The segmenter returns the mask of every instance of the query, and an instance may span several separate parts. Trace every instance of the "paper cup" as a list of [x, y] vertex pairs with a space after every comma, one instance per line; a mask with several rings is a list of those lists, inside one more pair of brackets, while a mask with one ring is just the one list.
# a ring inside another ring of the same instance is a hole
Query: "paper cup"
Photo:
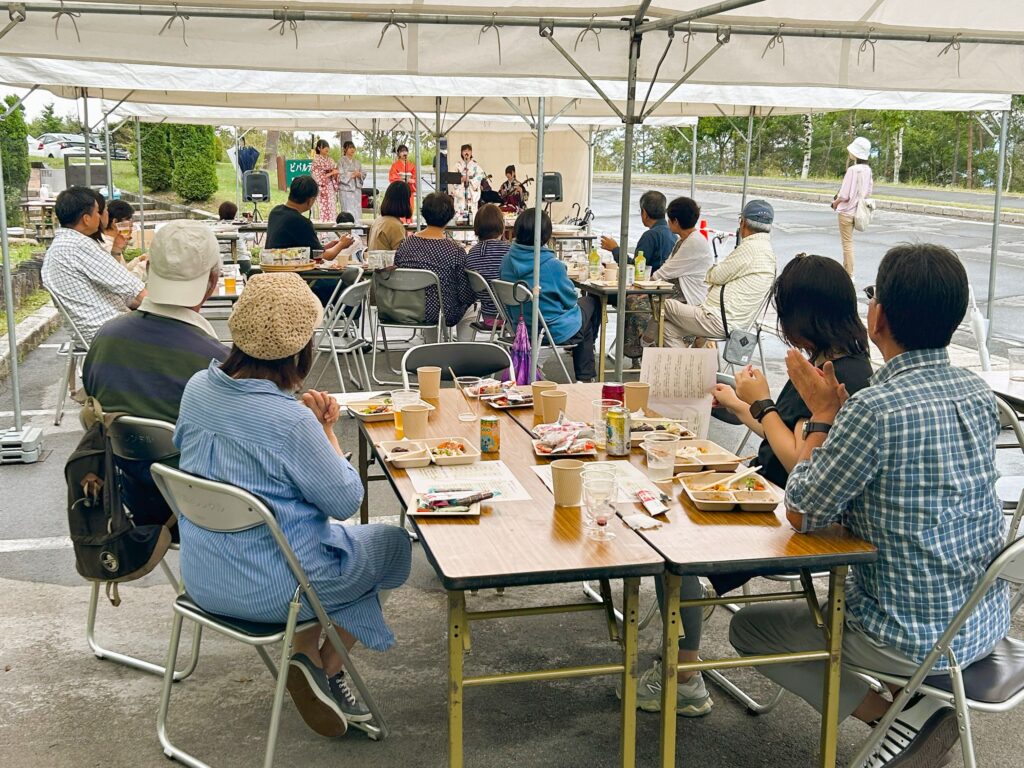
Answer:
[[581, 505], [582, 487], [582, 476], [583, 462], [575, 459], [561, 459], [551, 462], [553, 494], [556, 506], [573, 507]]
[[558, 387], [557, 382], [543, 381], [536, 381], [531, 384], [533, 397], [534, 413], [539, 416], [543, 415], [542, 409], [541, 394], [544, 391], [554, 389]]
[[548, 389], [541, 392], [540, 396], [543, 422], [548, 424], [556, 422], [560, 413], [566, 409], [567, 403], [567, 392], [555, 389]]
[[648, 407], [650, 387], [650, 383], [634, 382], [629, 382], [624, 384], [624, 404], [631, 414], [637, 411], [646, 409]]
[[434, 366], [423, 366], [416, 369], [418, 381], [421, 397], [428, 399], [435, 399], [439, 398], [439, 394], [441, 374], [441, 368]]
[[427, 405], [420, 404], [402, 406], [401, 410], [404, 434], [407, 439], [413, 440], [417, 440], [426, 438], [428, 417], [429, 409]]

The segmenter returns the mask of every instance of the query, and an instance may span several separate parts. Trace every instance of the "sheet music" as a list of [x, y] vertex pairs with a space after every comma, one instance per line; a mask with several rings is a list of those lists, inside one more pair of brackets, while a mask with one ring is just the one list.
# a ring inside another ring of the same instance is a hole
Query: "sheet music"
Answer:
[[487, 503], [495, 503], [515, 501], [528, 501], [531, 497], [525, 488], [517, 479], [505, 463], [501, 461], [479, 461], [469, 465], [445, 466], [431, 465], [427, 467], [407, 469], [407, 473], [417, 493], [441, 492], [448, 490], [468, 490], [481, 492], [489, 491], [494, 493], [494, 498]]
[[706, 438], [709, 430], [712, 398], [711, 391], [715, 385], [718, 366], [718, 352], [714, 349], [672, 348], [649, 348], [644, 350], [639, 381], [651, 384], [649, 407], [666, 417], [685, 419], [692, 419], [695, 423], [695, 433], [702, 438]]
[[[618, 460], [602, 462], [585, 462], [584, 469], [600, 469], [615, 472], [618, 489], [616, 503], [635, 503], [637, 490], [646, 490], [659, 495], [661, 491], [655, 483], [648, 479], [644, 472], [627, 460]], [[532, 466], [533, 471], [538, 475], [548, 488], [553, 490], [553, 484], [551, 468], [550, 464]]]

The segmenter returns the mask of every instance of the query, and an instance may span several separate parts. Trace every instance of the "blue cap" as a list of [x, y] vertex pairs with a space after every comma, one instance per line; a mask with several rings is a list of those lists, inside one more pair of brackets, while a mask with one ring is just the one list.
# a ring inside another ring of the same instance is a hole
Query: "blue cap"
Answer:
[[742, 218], [768, 225], [772, 225], [774, 218], [774, 209], [767, 201], [760, 199], [756, 199], [747, 202], [741, 214]]

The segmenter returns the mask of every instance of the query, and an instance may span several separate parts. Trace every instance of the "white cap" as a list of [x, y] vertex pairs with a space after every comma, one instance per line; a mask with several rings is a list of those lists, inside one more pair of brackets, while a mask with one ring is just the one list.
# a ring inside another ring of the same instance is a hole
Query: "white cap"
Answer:
[[859, 160], [868, 160], [870, 155], [871, 145], [870, 141], [864, 137], [857, 137], [848, 145], [847, 149], [850, 155]]
[[201, 303], [205, 295], [210, 273], [219, 266], [221, 259], [218, 243], [211, 228], [198, 221], [176, 220], [163, 225], [155, 234], [150, 249], [147, 288], [149, 298], [154, 302], [187, 307], [193, 307]]

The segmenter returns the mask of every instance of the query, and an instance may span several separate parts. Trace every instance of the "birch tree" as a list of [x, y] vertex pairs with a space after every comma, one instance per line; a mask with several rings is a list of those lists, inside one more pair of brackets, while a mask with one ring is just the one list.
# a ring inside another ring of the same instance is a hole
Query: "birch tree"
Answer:
[[803, 114], [804, 142], [804, 153], [800, 179], [807, 179], [809, 175], [811, 162], [813, 137], [813, 123], [811, 113]]

